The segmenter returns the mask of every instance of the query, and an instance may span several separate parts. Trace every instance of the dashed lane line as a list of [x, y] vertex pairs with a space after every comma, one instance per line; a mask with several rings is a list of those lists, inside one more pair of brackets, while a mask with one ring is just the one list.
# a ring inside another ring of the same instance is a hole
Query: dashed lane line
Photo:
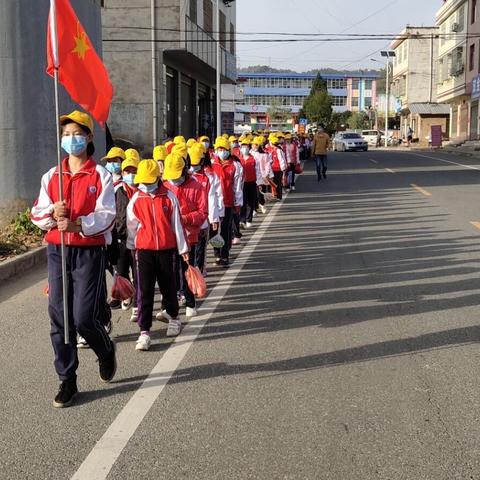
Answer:
[[433, 195], [432, 194], [426, 190], [421, 187], [420, 187], [417, 185], [412, 183], [411, 186], [412, 187], [419, 192], [425, 196], [429, 197]]

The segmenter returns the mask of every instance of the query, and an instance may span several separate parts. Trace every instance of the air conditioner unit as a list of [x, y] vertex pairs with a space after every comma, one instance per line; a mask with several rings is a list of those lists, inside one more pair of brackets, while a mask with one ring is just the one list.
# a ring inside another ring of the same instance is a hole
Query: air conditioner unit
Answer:
[[460, 32], [461, 30], [461, 25], [458, 23], [453, 23], [451, 29], [452, 32]]

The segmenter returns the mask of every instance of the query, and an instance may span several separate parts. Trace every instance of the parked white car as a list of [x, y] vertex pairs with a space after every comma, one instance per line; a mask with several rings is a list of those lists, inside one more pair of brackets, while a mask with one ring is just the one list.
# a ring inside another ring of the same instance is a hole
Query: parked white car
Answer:
[[347, 151], [368, 151], [368, 143], [363, 138], [360, 134], [352, 132], [340, 132], [334, 137], [333, 142], [333, 150], [346, 152]]
[[[367, 142], [369, 146], [376, 146], [377, 144], [377, 140], [378, 134], [380, 131], [382, 144], [383, 146], [385, 142], [385, 132], [380, 130], [363, 130], [361, 134], [362, 136]], [[393, 140], [393, 136], [390, 134], [388, 138], [388, 144], [391, 145]]]

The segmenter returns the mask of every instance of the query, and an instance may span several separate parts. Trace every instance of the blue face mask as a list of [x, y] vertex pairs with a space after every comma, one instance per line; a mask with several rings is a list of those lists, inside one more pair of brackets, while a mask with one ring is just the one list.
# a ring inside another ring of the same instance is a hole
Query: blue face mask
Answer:
[[76, 156], [82, 154], [86, 150], [87, 146], [87, 140], [85, 136], [81, 135], [72, 135], [70, 136], [63, 136], [61, 142], [62, 149], [70, 155], [74, 155]]
[[205, 141], [206, 142], [203, 142], [204, 147], [208, 150], [209, 146], [210, 148], [210, 143]]
[[169, 182], [171, 185], [178, 186], [184, 183], [185, 179], [183, 176], [178, 179], [173, 180], [169, 180]]
[[241, 152], [244, 156], [248, 156], [250, 152], [250, 148], [247, 146], [243, 147], [241, 147]]
[[153, 183], [155, 184], [139, 184], [138, 189], [143, 192], [146, 193], [152, 194], [156, 191], [158, 187], [158, 183]]
[[113, 162], [107, 162], [105, 168], [112, 174], [119, 174], [121, 171], [121, 164]]
[[131, 173], [130, 174], [126, 174], [122, 176], [123, 180], [127, 185], [132, 186], [134, 185], [134, 182], [135, 174]]
[[230, 154], [231, 153], [227, 150], [220, 150], [216, 152], [217, 156], [222, 160], [226, 160], [229, 158]]

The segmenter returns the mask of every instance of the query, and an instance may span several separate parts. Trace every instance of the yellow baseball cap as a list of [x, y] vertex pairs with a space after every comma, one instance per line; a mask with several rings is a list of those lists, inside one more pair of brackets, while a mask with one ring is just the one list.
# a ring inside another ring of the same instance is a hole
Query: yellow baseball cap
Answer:
[[135, 149], [131, 148], [126, 150], [125, 151], [125, 158], [128, 159], [132, 158], [133, 159], [137, 161], [138, 164], [141, 160], [141, 158], [139, 152]]
[[188, 152], [188, 150], [186, 144], [178, 144], [174, 146], [171, 152], [172, 153], [178, 155], [179, 155], [184, 159], [186, 159]]
[[174, 138], [173, 142], [177, 145], [180, 144], [185, 144], [186, 142], [185, 137], [181, 135], [175, 137]]
[[243, 146], [247, 146], [251, 145], [252, 142], [250, 138], [246, 137], [240, 140], [240, 145]]
[[232, 143], [237, 141], [239, 139], [235, 136], [233, 135], [229, 137], [228, 140]]
[[272, 143], [273, 144], [275, 144], [279, 142], [279, 140], [278, 136], [272, 133], [271, 133], [268, 138], [268, 141]]
[[174, 153], [170, 153], [165, 160], [164, 164], [163, 179], [166, 180], [174, 180], [180, 178], [185, 167], [185, 160], [179, 155]]
[[167, 155], [167, 150], [165, 146], [163, 145], [158, 145], [154, 147], [153, 152], [153, 159], [157, 161], [164, 161]]
[[200, 143], [196, 143], [191, 147], [189, 148], [188, 152], [190, 159], [190, 163], [194, 166], [199, 165], [205, 154], [205, 147]]
[[260, 146], [263, 146], [264, 142], [264, 138], [262, 136], [258, 136], [253, 139], [252, 144]]
[[192, 138], [191, 138], [187, 140], [186, 144], [188, 148], [192, 147], [196, 142], [196, 139]]
[[126, 168], [131, 167], [138, 168], [139, 162], [132, 158], [128, 158], [124, 160], [121, 165], [121, 169], [123, 172]]
[[93, 135], [94, 124], [91, 116], [86, 113], [76, 110], [69, 114], [60, 116], [60, 121], [62, 125], [66, 123], [67, 120], [70, 120], [80, 125], [87, 127]]
[[229, 140], [223, 136], [219, 137], [217, 137], [215, 142], [214, 147], [215, 149], [219, 148], [223, 148], [229, 151], [230, 151], [231, 147]]
[[206, 141], [210, 142], [210, 141], [209, 137], [204, 135], [205, 136], [201, 136], [199, 139], [199, 142], [208, 142]]
[[112, 147], [109, 151], [106, 156], [102, 158], [102, 160], [106, 160], [110, 159], [119, 158], [122, 160], [126, 160], [126, 155], [124, 150], [122, 148], [118, 147]]
[[141, 161], [138, 165], [138, 169], [134, 181], [135, 184], [151, 184], [156, 182], [160, 176], [160, 170], [158, 164], [155, 160], [151, 159], [146, 159]]

